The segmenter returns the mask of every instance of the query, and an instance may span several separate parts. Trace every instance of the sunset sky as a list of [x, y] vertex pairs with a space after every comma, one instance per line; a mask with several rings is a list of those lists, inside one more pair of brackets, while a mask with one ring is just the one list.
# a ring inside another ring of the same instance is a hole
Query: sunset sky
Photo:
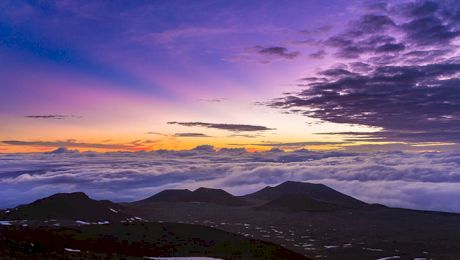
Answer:
[[399, 207], [460, 212], [460, 1], [409, 0], [405, 1], [246, 1], [64, 1], [40, 1], [0, 0], [0, 207], [12, 206], [59, 192], [83, 191], [95, 198], [128, 201], [144, 198], [164, 189], [208, 187], [221, 188], [239, 195], [288, 180], [321, 183], [367, 202]]
[[244, 147], [251, 151], [279, 148], [289, 150], [297, 149], [362, 151], [383, 150], [457, 150], [460, 139], [460, 109], [458, 49], [459, 22], [457, 1], [427, 2], [408, 2], [312, 1], [0, 1], [0, 153], [46, 151], [61, 147], [86, 151], [129, 151], [169, 149], [179, 150], [207, 144], [217, 147]]

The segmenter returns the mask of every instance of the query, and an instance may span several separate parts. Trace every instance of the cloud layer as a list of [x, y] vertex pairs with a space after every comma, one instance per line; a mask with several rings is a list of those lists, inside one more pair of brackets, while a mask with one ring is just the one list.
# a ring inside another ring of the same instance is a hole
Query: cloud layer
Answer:
[[81, 153], [63, 150], [59, 153], [37, 154], [5, 154], [0, 156], [0, 207], [6, 207], [28, 202], [58, 192], [83, 191], [98, 199], [111, 199], [117, 201], [128, 201], [141, 199], [167, 188], [196, 188], [201, 186], [222, 188], [239, 195], [255, 191], [267, 185], [275, 185], [288, 180], [323, 183], [348, 194], [371, 203], [382, 203], [390, 206], [460, 212], [460, 202], [457, 198], [460, 194], [460, 152], [428, 153], [415, 153], [387, 152], [358, 154], [333, 152], [314, 152], [306, 150], [286, 152], [276, 149], [267, 152], [249, 153], [240, 148], [215, 150], [212, 146], [204, 145], [191, 150], [127, 153]]
[[334, 65], [302, 79], [302, 90], [296, 93], [291, 93], [270, 102], [269, 106], [281, 109], [330, 122], [365, 125], [380, 128], [384, 131], [368, 134], [368, 136], [393, 141], [424, 142], [460, 142], [460, 60], [458, 44], [460, 33], [460, 1], [417, 1], [403, 4], [372, 6], [359, 18], [349, 24], [347, 30], [322, 40], [321, 48], [326, 48], [337, 58], [342, 59], [343, 63]]

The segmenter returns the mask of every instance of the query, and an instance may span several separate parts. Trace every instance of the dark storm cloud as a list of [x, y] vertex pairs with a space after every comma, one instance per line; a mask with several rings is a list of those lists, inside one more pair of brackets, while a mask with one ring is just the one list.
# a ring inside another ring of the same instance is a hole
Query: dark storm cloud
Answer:
[[194, 122], [168, 122], [168, 124], [175, 124], [183, 126], [192, 127], [201, 127], [217, 129], [231, 131], [233, 132], [260, 131], [274, 130], [273, 128], [269, 128], [264, 126], [253, 125], [239, 124], [234, 124], [216, 123]]
[[440, 2], [418, 1], [409, 4], [389, 5], [382, 6], [383, 10], [378, 14], [366, 14], [350, 24], [346, 31], [330, 37], [324, 41], [325, 47], [334, 49], [337, 56], [350, 61], [347, 63], [320, 71], [316, 74], [305, 77], [304, 84], [298, 85], [304, 89], [296, 93], [290, 93], [269, 103], [271, 107], [280, 108], [290, 113], [300, 113], [306, 116], [335, 123], [357, 124], [378, 127], [384, 131], [368, 134], [367, 138], [417, 142], [460, 142], [460, 58], [456, 53], [458, 48], [453, 41], [460, 34], [460, 2], [450, 1]]
[[175, 133], [174, 136], [177, 137], [209, 137], [211, 136], [201, 133]]
[[30, 115], [24, 116], [25, 118], [38, 119], [54, 119], [59, 120], [68, 119], [77, 118], [81, 118], [81, 116], [71, 115], [51, 114], [53, 115]]
[[259, 54], [266, 56], [277, 57], [289, 59], [293, 59], [297, 57], [300, 53], [301, 52], [295, 51], [290, 51], [286, 48], [285, 47], [277, 46], [269, 47], [255, 46], [254, 48], [257, 52]]

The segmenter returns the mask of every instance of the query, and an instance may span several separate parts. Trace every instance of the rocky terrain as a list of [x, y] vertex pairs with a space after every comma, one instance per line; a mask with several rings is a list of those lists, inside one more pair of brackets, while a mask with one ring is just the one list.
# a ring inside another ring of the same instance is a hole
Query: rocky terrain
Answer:
[[[11, 256], [70, 256], [78, 258], [96, 258], [102, 256], [116, 257], [171, 256], [205, 256], [226, 259], [435, 259], [460, 259], [460, 214], [391, 208], [380, 205], [368, 204], [320, 184], [286, 182], [274, 187], [267, 187], [254, 193], [238, 197], [219, 189], [200, 188], [194, 191], [186, 190], [166, 190], [139, 201], [124, 203], [92, 200], [83, 193], [59, 194], [0, 212], [1, 247], [3, 254]], [[80, 251], [65, 251], [65, 247]]]
[[275, 243], [312, 258], [321, 259], [376, 259], [390, 257], [405, 259], [460, 259], [460, 243], [457, 238], [460, 234], [460, 214], [391, 208], [380, 205], [368, 204], [320, 184], [293, 182], [286, 182], [274, 187], [267, 187], [257, 192], [236, 198], [246, 201], [247, 205], [231, 206], [203, 201], [185, 202], [181, 201], [171, 202], [137, 202], [123, 204], [127, 212], [151, 221], [162, 221], [199, 224], [213, 227], [245, 236]]

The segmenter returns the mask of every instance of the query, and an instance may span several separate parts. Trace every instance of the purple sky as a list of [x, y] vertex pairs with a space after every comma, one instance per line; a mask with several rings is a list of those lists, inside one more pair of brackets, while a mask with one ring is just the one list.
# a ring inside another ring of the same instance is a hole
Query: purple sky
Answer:
[[[40, 151], [66, 146], [81, 150], [132, 150], [187, 149], [205, 143], [221, 147], [241, 146], [255, 151], [279, 147], [286, 149], [402, 150], [455, 150], [460, 137], [458, 79], [460, 68], [458, 64], [459, 4], [455, 1], [405, 1], [401, 2], [321, 1], [166, 1], [1, 1], [0, 6], [0, 85], [1, 152]], [[255, 130], [239, 129], [241, 125], [256, 126]], [[168, 124], [171, 122], [201, 124]]]
[[[460, 1], [450, 1], [179, 1], [38, 1], [0, 0], [0, 175], [0, 207], [26, 202], [50, 192], [82, 190], [98, 198], [125, 200], [139, 199], [167, 187], [194, 188], [200, 186], [220, 187], [241, 194], [288, 180], [321, 182], [366, 201], [404, 207], [458, 211], [460, 120]], [[78, 153], [89, 150], [99, 152], [158, 151], [133, 153]], [[47, 152], [59, 148], [54, 154], [22, 152]]]

